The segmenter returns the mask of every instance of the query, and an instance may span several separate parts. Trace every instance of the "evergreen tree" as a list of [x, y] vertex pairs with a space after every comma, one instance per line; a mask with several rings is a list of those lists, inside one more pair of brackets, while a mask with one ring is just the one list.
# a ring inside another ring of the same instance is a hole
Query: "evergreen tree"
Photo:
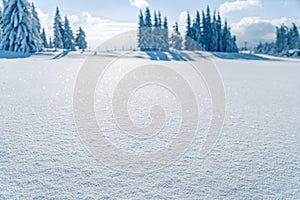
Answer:
[[41, 51], [43, 48], [43, 44], [42, 44], [43, 42], [41, 36], [41, 26], [39, 18], [37, 13], [35, 7], [34, 3], [31, 4], [32, 21], [32, 29], [33, 37], [34, 37], [33, 39], [36, 44], [37, 48], [37, 51]]
[[151, 50], [153, 47], [153, 41], [152, 32], [152, 28], [151, 13], [149, 8], [147, 6], [145, 13], [145, 28], [144, 32], [145, 42], [146, 45], [145, 50]]
[[210, 47], [211, 45], [211, 51], [215, 51], [214, 52], [218, 51], [218, 45], [217, 30], [217, 24], [216, 13], [214, 12], [212, 24], [211, 23], [212, 30], [211, 43]]
[[231, 52], [231, 45], [232, 45], [230, 32], [229, 29], [227, 22], [227, 20], [225, 20], [225, 24], [222, 31], [222, 47], [221, 51], [224, 52]]
[[210, 9], [208, 5], [207, 7], [206, 18], [205, 22], [206, 20], [206, 30], [205, 34], [207, 35], [206, 38], [206, 43], [207, 49], [205, 50], [209, 51], [212, 51], [213, 48], [212, 43], [212, 31], [211, 18]]
[[300, 43], [299, 32], [297, 27], [295, 23], [293, 23], [293, 26], [291, 30], [290, 29], [291, 35], [291, 44], [289, 48], [292, 49], [300, 49]]
[[202, 11], [202, 16], [201, 31], [201, 42], [200, 42], [202, 47], [203, 47], [204, 50], [207, 50], [207, 28], [206, 19], [204, 11]]
[[288, 44], [288, 28], [284, 25], [279, 26], [281, 27], [276, 27], [276, 42], [277, 52], [280, 53], [284, 53], [289, 49]]
[[54, 46], [51, 36], [49, 38], [48, 48], [54, 48]]
[[222, 24], [221, 20], [220, 13], [218, 13], [218, 18], [216, 24], [216, 31], [217, 47], [217, 52], [220, 52], [221, 51], [222, 41]]
[[236, 36], [233, 36], [231, 39], [231, 52], [238, 53], [239, 50], [238, 49], [236, 42]]
[[63, 34], [64, 32], [62, 24], [62, 21], [59, 9], [57, 6], [56, 11], [56, 12], [54, 20], [54, 39], [53, 44], [55, 49], [60, 49], [64, 48], [64, 44], [63, 40], [64, 36]]
[[76, 44], [78, 47], [78, 48], [82, 50], [83, 53], [87, 47], [86, 36], [86, 35], [82, 28], [80, 26], [76, 36]]
[[159, 24], [158, 18], [155, 10], [154, 13], [154, 27], [152, 36], [153, 42], [153, 50], [158, 50], [162, 48], [162, 39], [163, 35], [161, 35], [161, 31], [160, 30], [161, 28]]
[[43, 27], [41, 35], [42, 44], [44, 48], [49, 48], [49, 47], [46, 35], [45, 30]]
[[138, 34], [138, 46], [142, 52], [143, 51], [146, 49], [147, 45], [145, 42], [146, 42], [145, 37], [145, 26], [144, 17], [142, 12], [140, 9], [139, 19]]
[[63, 39], [64, 43], [64, 47], [65, 49], [73, 51], [77, 49], [75, 49], [74, 37], [72, 29], [71, 29], [69, 21], [67, 17], [65, 17], [64, 28], [64, 37]]
[[163, 27], [162, 42], [162, 46], [161, 50], [165, 51], [169, 50], [169, 43], [168, 28], [168, 24], [167, 17], [164, 18]]
[[177, 50], [181, 50], [182, 48], [182, 44], [183, 40], [179, 31], [178, 24], [176, 21], [174, 28], [173, 26], [174, 29], [172, 35], [170, 39], [170, 47]]
[[35, 52], [39, 50], [39, 43], [35, 40], [35, 36], [33, 32], [32, 23], [32, 15], [30, 11], [30, 3], [26, 0], [10, 0], [9, 2], [5, 1], [4, 4], [3, 17], [1, 25], [2, 29], [2, 33], [1, 48], [4, 50], [18, 52], [26, 53], [31, 52]]
[[191, 20], [190, 15], [191, 14], [187, 13], [187, 24], [186, 28], [185, 41], [185, 50], [191, 50], [192, 42], [192, 35]]
[[198, 10], [196, 13], [196, 17], [194, 31], [195, 29], [194, 33], [195, 32], [194, 38], [197, 43], [197, 45], [196, 50], [200, 50], [201, 38], [201, 23], [200, 14]]

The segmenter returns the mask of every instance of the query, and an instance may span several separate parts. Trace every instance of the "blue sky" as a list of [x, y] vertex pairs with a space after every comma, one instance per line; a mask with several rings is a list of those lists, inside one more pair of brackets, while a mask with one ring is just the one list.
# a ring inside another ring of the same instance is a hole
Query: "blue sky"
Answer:
[[59, 6], [63, 15], [68, 15], [74, 27], [83, 26], [86, 30], [89, 41], [95, 45], [100, 43], [111, 36], [123, 31], [134, 28], [136, 26], [138, 11], [148, 5], [152, 10], [160, 10], [162, 14], [167, 16], [171, 25], [177, 20], [182, 27], [182, 32], [185, 24], [186, 12], [188, 9], [193, 16], [195, 11], [205, 9], [208, 3], [212, 9], [220, 10], [224, 19], [226, 17], [231, 25], [232, 32], [237, 35], [239, 44], [243, 44], [243, 41], [247, 41], [254, 46], [258, 41], [271, 40], [274, 38], [274, 27], [283, 23], [290, 24], [293, 20], [300, 28], [300, 1], [298, 0], [224, 0], [175, 0], [114, 0], [110, 1], [104, 0], [53, 0], [49, 1], [41, 0], [32, 0], [39, 9], [39, 12], [42, 23], [46, 28], [47, 32], [51, 33], [53, 14], [57, 5]]

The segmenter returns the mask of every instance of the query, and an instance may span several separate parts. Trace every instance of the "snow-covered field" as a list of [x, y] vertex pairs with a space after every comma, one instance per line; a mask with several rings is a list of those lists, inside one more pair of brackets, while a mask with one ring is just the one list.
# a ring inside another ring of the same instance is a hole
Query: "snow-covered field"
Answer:
[[[58, 56], [50, 53], [46, 55], [37, 55], [25, 58], [13, 59], [0, 59], [0, 195], [0, 199], [300, 199], [300, 60], [252, 55], [218, 54], [212, 59], [222, 77], [226, 95], [226, 116], [223, 130], [215, 146], [205, 159], [201, 159], [200, 151], [211, 114], [210, 99], [206, 91], [202, 91], [201, 81], [197, 82], [196, 76], [190, 74], [190, 79], [199, 93], [201, 115], [200, 120], [201, 124], [194, 141], [180, 159], [168, 167], [149, 173], [134, 173], [117, 171], [98, 161], [87, 151], [78, 136], [73, 114], [73, 94], [77, 75], [87, 56], [74, 53]], [[117, 136], [111, 120], [105, 118], [106, 114], [110, 115], [105, 103], [111, 91], [110, 87], [115, 82], [114, 78], [107, 77], [97, 90], [95, 107], [99, 124], [103, 125], [108, 136], [115, 144], [130, 151], [130, 146], [142, 152], [144, 147]], [[167, 54], [168, 59], [159, 54], [156, 62], [152, 54], [135, 52], [130, 60], [129, 66], [137, 62], [174, 65], [177, 69], [186, 65], [185, 61], [176, 61], [173, 56]], [[137, 105], [143, 99], [133, 102], [129, 108], [137, 124], [147, 121]], [[207, 58], [201, 53], [185, 53], [186, 57], [190, 57], [203, 64]], [[172, 108], [174, 98], [168, 101], [161, 103]], [[142, 97], [148, 92], [146, 88], [137, 96]], [[99, 54], [91, 59], [95, 60], [105, 55]], [[118, 70], [107, 71], [118, 76]], [[160, 91], [157, 87], [158, 91], [150, 99], [160, 95]], [[176, 123], [177, 110], [174, 119], [168, 124]], [[148, 144], [147, 151], [151, 151], [154, 147]], [[160, 147], [166, 144], [153, 141]], [[171, 139], [166, 136], [166, 142]], [[187, 70], [184, 75], [189, 76]]]

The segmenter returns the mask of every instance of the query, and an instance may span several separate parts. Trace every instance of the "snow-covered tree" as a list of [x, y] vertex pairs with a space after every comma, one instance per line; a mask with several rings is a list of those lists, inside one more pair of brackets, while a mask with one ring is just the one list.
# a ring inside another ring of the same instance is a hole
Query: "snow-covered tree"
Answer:
[[288, 27], [284, 25], [279, 26], [281, 27], [276, 27], [276, 40], [277, 52], [279, 53], [283, 53], [287, 52], [288, 48], [289, 50], [288, 43]]
[[185, 45], [184, 43], [185, 50], [192, 50], [192, 45], [193, 41], [192, 36], [193, 38], [192, 33], [191, 20], [189, 12], [187, 14], [187, 24], [186, 28], [185, 41]]
[[211, 24], [212, 35], [211, 38], [211, 49], [209, 50], [216, 52], [218, 49], [218, 45], [217, 30], [217, 23], [216, 14], [214, 11], [213, 20]]
[[83, 53], [87, 47], [86, 35], [82, 28], [80, 26], [79, 29], [77, 32], [75, 42], [76, 42], [76, 46], [78, 46], [78, 48], [82, 50]]
[[290, 38], [291, 42], [289, 43], [291, 43], [289, 47], [289, 49], [300, 49], [300, 41], [299, 32], [297, 27], [295, 23], [291, 24], [293, 25], [291, 29], [290, 30], [290, 34], [291, 40]]
[[44, 48], [49, 48], [49, 47], [46, 35], [45, 29], [43, 27], [41, 35], [42, 44]]
[[150, 10], [147, 6], [145, 13], [145, 23], [144, 34], [145, 40], [144, 40], [146, 45], [145, 50], [151, 50], [153, 47], [153, 34], [152, 27], [151, 14]]
[[138, 33], [138, 46], [142, 52], [143, 51], [145, 50], [147, 46], [145, 36], [146, 32], [145, 34], [145, 26], [144, 17], [142, 11], [140, 10], [139, 18]]
[[56, 12], [54, 20], [54, 39], [53, 44], [55, 49], [60, 49], [64, 48], [64, 40], [63, 42], [64, 34], [63, 36], [64, 31], [63, 29], [61, 16], [60, 13], [58, 6], [56, 9]]
[[20, 52], [25, 53], [38, 51], [40, 47], [40, 41], [37, 41], [35, 36], [33, 32], [32, 21], [32, 15], [30, 11], [30, 3], [26, 0], [11, 0], [4, 2], [4, 6], [2, 24], [2, 32], [1, 49], [9, 51]]
[[231, 52], [231, 47], [232, 43], [231, 39], [231, 35], [227, 22], [227, 20], [225, 20], [225, 24], [222, 31], [222, 47], [221, 51], [224, 52]]
[[54, 48], [53, 42], [51, 36], [49, 38], [48, 48]]
[[164, 18], [163, 26], [162, 35], [161, 39], [162, 37], [161, 50], [165, 51], [169, 50], [169, 39], [168, 24], [167, 17]]
[[32, 27], [33, 39], [36, 44], [37, 48], [37, 51], [41, 51], [43, 48], [43, 42], [41, 38], [41, 27], [40, 20], [38, 16], [38, 14], [35, 7], [34, 3], [31, 4], [32, 21]]
[[64, 26], [64, 32], [63, 36], [64, 46], [65, 49], [74, 51], [75, 49], [75, 44], [74, 39], [75, 41], [74, 37], [72, 29], [71, 29], [69, 21], [67, 17], [65, 17]]
[[221, 51], [222, 37], [222, 24], [221, 20], [220, 13], [218, 13], [218, 16], [216, 24], [216, 31], [217, 47], [217, 51], [219, 52]]
[[207, 49], [205, 50], [209, 51], [212, 51], [213, 50], [212, 37], [212, 33], [213, 35], [212, 31], [211, 18], [210, 9], [208, 5], [207, 7], [206, 18], [205, 22], [206, 20], [206, 28], [205, 32], [206, 36], [206, 45]]
[[174, 29], [170, 39], [170, 47], [177, 50], [182, 50], [182, 46], [183, 40], [179, 31], [178, 24], [176, 21], [174, 28], [173, 26]]

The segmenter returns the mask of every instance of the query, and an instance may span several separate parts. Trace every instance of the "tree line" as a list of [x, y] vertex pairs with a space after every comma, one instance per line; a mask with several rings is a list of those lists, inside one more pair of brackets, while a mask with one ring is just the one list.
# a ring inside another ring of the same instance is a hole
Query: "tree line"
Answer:
[[269, 42], [263, 43], [261, 41], [255, 49], [256, 54], [257, 53], [268, 54], [273, 55], [288, 56], [296, 51], [300, 51], [300, 41], [299, 32], [297, 27], [295, 23], [293, 23], [291, 28], [290, 28], [283, 24], [281, 26], [277, 27], [276, 28], [276, 40], [272, 42]]
[[41, 25], [34, 3], [30, 4], [27, 0], [3, 0], [3, 9], [0, 10], [0, 46], [1, 50], [18, 52], [25, 53], [31, 53], [43, 51], [46, 48], [64, 49], [71, 50], [76, 50], [76, 46], [80, 49], [84, 51], [87, 47], [86, 37], [85, 33], [81, 27], [78, 30], [76, 35], [74, 35], [67, 17], [62, 22], [59, 9], [57, 6], [54, 22], [54, 40], [52, 41], [51, 37], [47, 38], [45, 30]]
[[187, 50], [202, 50], [214, 52], [238, 52], [238, 48], [236, 44], [236, 36], [233, 37], [226, 19], [223, 25], [220, 14], [216, 15], [216, 11], [211, 17], [210, 9], [208, 5], [206, 12], [202, 11], [202, 17], [200, 17], [200, 12], [196, 11], [196, 17], [192, 20], [189, 13], [187, 13], [187, 21], [186, 30], [184, 38], [181, 35], [177, 22], [175, 23], [170, 39], [169, 37], [167, 16], [162, 22], [161, 12], [154, 11], [154, 18], [152, 23], [151, 13], [149, 8], [146, 8], [144, 15], [140, 10], [138, 28], [138, 46], [141, 51], [156, 50], [169, 50], [169, 48], [180, 50], [184, 49]]

